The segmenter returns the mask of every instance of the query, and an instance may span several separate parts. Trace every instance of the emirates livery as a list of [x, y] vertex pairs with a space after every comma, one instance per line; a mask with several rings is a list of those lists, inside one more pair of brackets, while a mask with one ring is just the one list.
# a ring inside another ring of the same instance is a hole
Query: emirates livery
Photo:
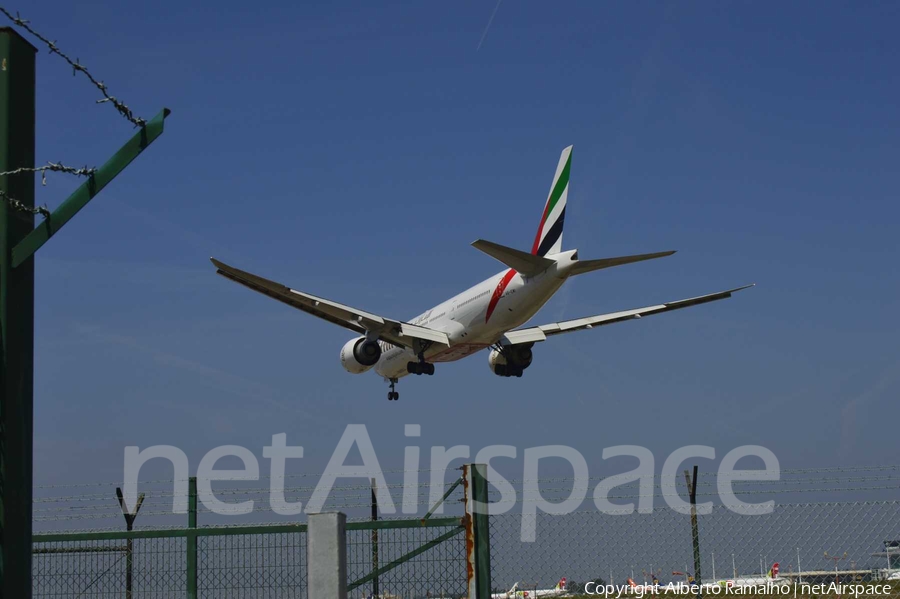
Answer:
[[300, 291], [232, 267], [212, 258], [218, 274], [298, 309], [353, 331], [359, 335], [346, 343], [340, 351], [341, 364], [349, 372], [357, 375], [373, 368], [390, 384], [389, 401], [400, 398], [394, 385], [407, 374], [434, 375], [436, 363], [453, 362], [490, 347], [488, 362], [494, 375], [519, 378], [532, 362], [532, 346], [552, 336], [633, 319], [723, 299], [751, 285], [692, 298], [634, 309], [523, 328], [517, 328], [531, 319], [570, 277], [598, 270], [673, 255], [673, 251], [580, 261], [577, 250], [562, 250], [562, 237], [569, 183], [572, 146], [562, 151], [531, 251], [526, 252], [483, 240], [473, 241], [472, 246], [504, 264], [508, 268], [408, 321], [392, 319]]

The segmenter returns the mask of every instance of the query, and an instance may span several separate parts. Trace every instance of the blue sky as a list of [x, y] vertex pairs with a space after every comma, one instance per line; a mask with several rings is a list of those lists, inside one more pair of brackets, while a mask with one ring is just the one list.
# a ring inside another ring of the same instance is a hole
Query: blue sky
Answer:
[[[275, 432], [307, 448], [301, 471], [323, 467], [347, 423], [366, 423], [385, 468], [402, 466], [403, 423], [422, 423], [422, 445], [569, 444], [583, 452], [594, 474], [624, 469], [628, 463], [600, 461], [602, 447], [632, 443], [653, 449], [659, 467], [669, 452], [685, 444], [713, 445], [719, 458], [739, 444], [764, 444], [788, 467], [898, 462], [896, 427], [900, 386], [897, 299], [898, 150], [897, 3], [794, 3], [783, 6], [703, 2], [683, 4], [505, 2], [485, 32], [494, 2], [419, 3], [53, 2], [37, 0], [16, 7], [38, 29], [84, 63], [136, 112], [149, 119], [164, 106], [173, 109], [162, 137], [38, 254], [36, 291], [35, 477], [37, 484], [120, 479], [124, 445], [174, 444], [187, 451], [194, 469], [205, 451], [222, 444], [242, 444], [259, 454]], [[342, 371], [337, 353], [350, 334], [214, 276], [209, 255], [309, 292], [395, 318], [407, 319], [501, 269], [467, 244], [479, 237], [528, 249], [560, 151], [575, 144], [564, 246], [588, 258], [677, 249], [675, 257], [592, 274], [570, 282], [536, 318], [536, 323], [658, 303], [754, 282], [759, 286], [721, 303], [557, 338], [535, 347], [535, 362], [522, 379], [500, 379], [489, 372], [484, 354], [438, 368], [435, 376], [402, 379], [399, 403], [385, 400], [386, 386], [374, 373], [355, 377]], [[38, 57], [38, 159], [98, 166], [133, 133], [109, 106], [93, 106], [97, 91], [44, 51]], [[55, 206], [75, 185], [70, 179], [53, 175], [37, 200]]]

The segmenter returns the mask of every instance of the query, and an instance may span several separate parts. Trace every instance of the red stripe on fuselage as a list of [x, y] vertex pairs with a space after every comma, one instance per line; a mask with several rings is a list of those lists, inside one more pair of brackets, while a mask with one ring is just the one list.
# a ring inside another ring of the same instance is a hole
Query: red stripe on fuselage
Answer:
[[488, 344], [481, 343], [479, 344], [462, 344], [447, 348], [428, 358], [428, 361], [434, 363], [455, 361], [468, 356], [489, 346]]
[[506, 288], [511, 280], [518, 272], [510, 268], [499, 282], [493, 293], [488, 306], [486, 314], [485, 323], [487, 323], [491, 316]]

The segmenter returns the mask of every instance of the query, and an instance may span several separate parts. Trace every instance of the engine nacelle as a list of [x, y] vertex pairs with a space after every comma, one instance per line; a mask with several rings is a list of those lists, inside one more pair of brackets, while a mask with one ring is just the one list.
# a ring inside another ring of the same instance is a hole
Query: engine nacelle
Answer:
[[512, 376], [521, 377], [524, 370], [531, 365], [533, 357], [532, 349], [531, 348], [533, 344], [519, 344], [505, 347], [503, 353], [495, 349], [490, 352], [488, 361], [491, 371], [498, 376], [510, 377]]
[[367, 341], [365, 337], [349, 340], [342, 348], [340, 354], [341, 363], [344, 369], [353, 374], [358, 374], [366, 372], [376, 364], [381, 356], [381, 346], [375, 341]]

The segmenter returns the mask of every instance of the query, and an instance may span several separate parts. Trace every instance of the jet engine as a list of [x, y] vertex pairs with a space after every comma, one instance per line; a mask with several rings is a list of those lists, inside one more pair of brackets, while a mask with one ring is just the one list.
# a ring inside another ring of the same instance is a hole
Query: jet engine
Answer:
[[504, 347], [502, 353], [494, 348], [489, 355], [489, 366], [492, 372], [498, 376], [511, 377], [521, 377], [524, 370], [531, 365], [533, 357], [532, 349], [531, 348], [533, 344], [518, 344]]
[[381, 356], [381, 348], [377, 342], [373, 340], [366, 340], [365, 337], [349, 340], [342, 348], [340, 354], [341, 363], [344, 369], [351, 373], [356, 374], [364, 373], [377, 363]]

